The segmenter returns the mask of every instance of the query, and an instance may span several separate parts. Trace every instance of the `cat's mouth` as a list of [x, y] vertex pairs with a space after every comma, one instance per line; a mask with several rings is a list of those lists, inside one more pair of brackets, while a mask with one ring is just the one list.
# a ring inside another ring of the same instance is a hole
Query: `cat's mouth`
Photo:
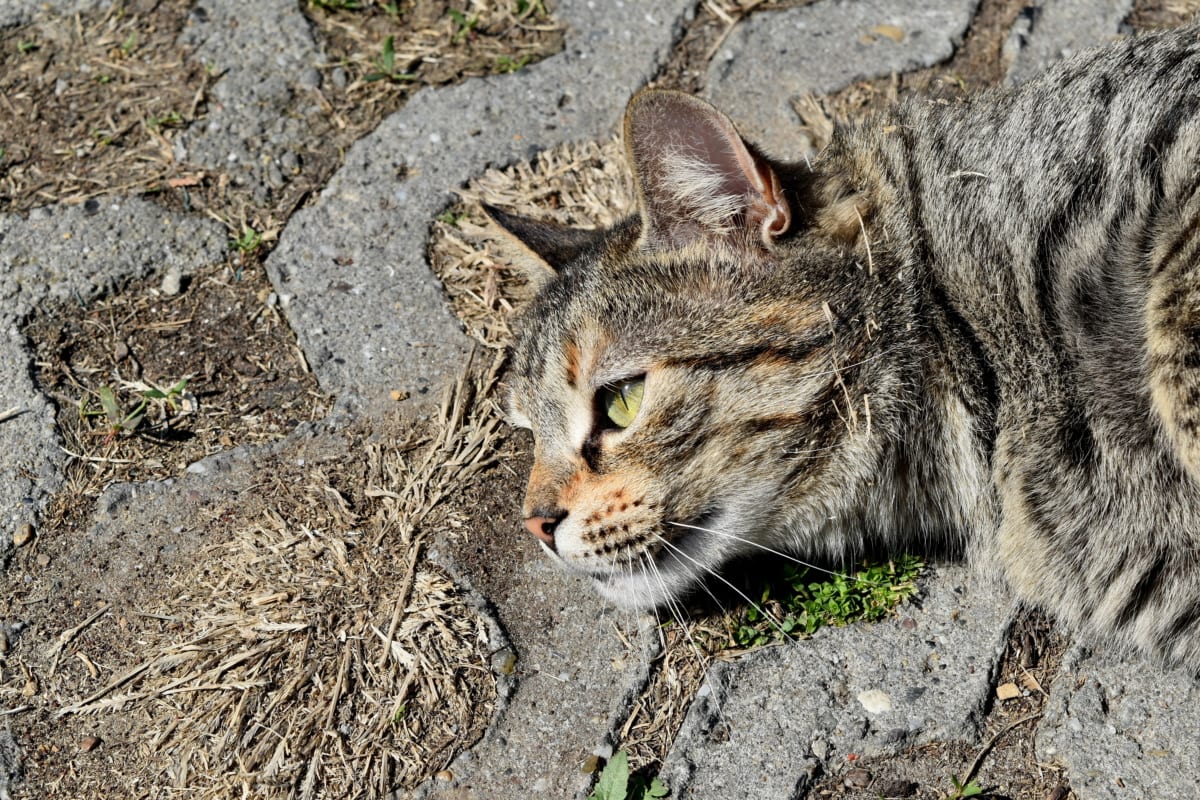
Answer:
[[598, 592], [607, 600], [619, 606], [644, 610], [667, 605], [694, 589], [709, 575], [717, 575], [716, 570], [726, 559], [725, 538], [720, 532], [727, 523], [726, 515], [719, 511], [710, 511], [688, 522], [664, 522], [662, 530], [654, 534], [649, 545], [620, 565], [590, 571]]

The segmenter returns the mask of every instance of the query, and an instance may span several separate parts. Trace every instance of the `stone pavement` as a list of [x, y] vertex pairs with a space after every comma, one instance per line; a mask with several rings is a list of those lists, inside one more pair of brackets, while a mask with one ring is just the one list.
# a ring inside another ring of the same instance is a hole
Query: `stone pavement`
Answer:
[[[489, 166], [507, 164], [561, 142], [610, 136], [631, 93], [657, 73], [695, 7], [691, 0], [661, 2], [562, 0], [554, 11], [569, 27], [565, 51], [521, 71], [419, 92], [351, 150], [316, 202], [291, 217], [266, 267], [322, 389], [337, 395], [340, 411], [377, 415], [391, 389], [432, 396], [461, 372], [470, 348], [424, 259], [429, 221], [451, 201], [454, 189]], [[849, 753], [891, 753], [932, 739], [976, 744], [1010, 618], [1008, 600], [999, 601], [961, 567], [946, 566], [930, 578], [924, 605], [886, 624], [821, 632], [812, 639], [714, 666], [667, 759], [663, 772], [677, 798], [805, 798], [814, 776], [835, 771]], [[604, 609], [588, 589], [537, 557], [514, 563], [505, 594], [485, 598], [510, 637], [520, 669], [487, 736], [452, 765], [453, 780], [429, 782], [416, 797], [490, 799], [585, 796], [592, 778], [578, 768], [589, 755], [610, 755], [616, 731], [644, 684], [659, 641], [651, 623]], [[107, 198], [80, 207], [47, 207], [25, 216], [0, 216], [1, 383], [5, 404], [28, 412], [0, 427], [0, 480], [13, 489], [0, 495], [0, 515], [10, 529], [35, 518], [59, 485], [62, 466], [51, 406], [31, 381], [31, 352], [16, 324], [47, 298], [91, 298], [115, 283], [170, 268], [186, 275], [222, 257], [224, 230], [204, 217], [174, 214], [136, 198]], [[977, 11], [977, 0], [822, 0], [800, 8], [755, 13], [726, 40], [710, 62], [706, 93], [774, 153], [802, 154], [791, 102], [804, 92], [831, 92], [857, 80], [932, 65], [952, 55]], [[1036, 735], [1040, 757], [1065, 764], [1072, 786], [1081, 798], [1192, 797], [1200, 767], [1196, 682], [1136, 661], [1072, 651], [1055, 683]], [[199, 0], [185, 39], [223, 71], [208, 119], [179, 139], [180, 157], [231, 170], [251, 190], [287, 180], [285, 167], [308, 135], [301, 123], [324, 58], [295, 0]], [[1021, 15], [1008, 40], [1009, 81], [1023, 81], [1064, 53], [1118, 34], [1131, 3], [1120, 0], [1044, 0]], [[447, 543], [433, 553], [467, 586], [479, 583], [473, 565]], [[8, 0], [0, 25], [45, 11], [42, 0]], [[104, 3], [56, 0], [51, 10], [68, 13]], [[187, 480], [202, 490], [211, 477], [199, 470]]]

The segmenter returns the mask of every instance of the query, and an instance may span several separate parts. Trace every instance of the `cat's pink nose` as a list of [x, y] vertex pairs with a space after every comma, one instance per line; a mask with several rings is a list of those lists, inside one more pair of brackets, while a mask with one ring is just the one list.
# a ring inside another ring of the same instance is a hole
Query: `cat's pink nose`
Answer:
[[524, 519], [524, 525], [533, 535], [553, 549], [554, 545], [554, 531], [565, 515], [555, 517], [549, 516], [532, 516]]

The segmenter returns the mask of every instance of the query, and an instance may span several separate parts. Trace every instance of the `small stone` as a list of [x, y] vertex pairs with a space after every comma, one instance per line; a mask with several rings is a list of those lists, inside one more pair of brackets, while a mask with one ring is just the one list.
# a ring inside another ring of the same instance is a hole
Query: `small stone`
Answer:
[[313, 90], [318, 89], [322, 86], [323, 79], [320, 71], [315, 68], [309, 68], [302, 72], [299, 79], [299, 83], [303, 88]]
[[393, 390], [390, 392], [390, 396], [393, 401], [402, 401], [408, 398], [409, 394], [407, 392], [399, 390]]
[[583, 774], [591, 775], [598, 771], [601, 759], [597, 755], [593, 754], [586, 758], [581, 765], [580, 770]]
[[340, 90], [345, 88], [348, 84], [348, 75], [345, 69], [341, 67], [336, 67], [331, 74], [331, 80], [335, 88]]
[[46, 567], [50, 565], [51, 560], [49, 555], [45, 553], [40, 553], [36, 559], [36, 563], [41, 567]]
[[843, 783], [847, 788], [856, 789], [865, 789], [871, 784], [872, 778], [871, 774], [866, 770], [861, 768], [857, 768], [848, 771], [843, 778]]
[[94, 736], [87, 736], [79, 742], [79, 747], [82, 752], [90, 752], [95, 749], [100, 745], [102, 740], [98, 737]]
[[810, 748], [813, 755], [820, 760], [824, 760], [828, 754], [828, 743], [821, 739], [816, 739], [811, 743]]
[[492, 656], [491, 661], [493, 671], [498, 674], [507, 676], [512, 675], [515, 670], [517, 659], [516, 654], [509, 648], [503, 648]]
[[13, 536], [13, 545], [19, 547], [24, 545], [32, 540], [34, 531], [31, 523], [26, 522], [18, 526]]
[[175, 265], [171, 265], [167, 270], [163, 277], [160, 289], [164, 295], [170, 296], [174, 296], [180, 293], [182, 281], [182, 276], [180, 268]]
[[885, 713], [892, 710], [893, 706], [892, 700], [888, 694], [880, 690], [869, 690], [861, 693], [856, 697], [866, 711], [871, 714], [878, 714]]
[[296, 173], [300, 168], [301, 162], [300, 158], [295, 152], [287, 151], [280, 156], [280, 163], [283, 169]]
[[1016, 698], [1021, 695], [1021, 691], [1015, 683], [1007, 682], [996, 687], [996, 694], [997, 698], [1002, 701]]
[[130, 352], [130, 349], [127, 343], [123, 341], [119, 341], [114, 345], [113, 357], [115, 361], [119, 362], [127, 358]]
[[435, 778], [442, 781], [449, 782], [453, 780], [454, 776], [451, 771], [447, 769], [443, 769], [435, 774]]

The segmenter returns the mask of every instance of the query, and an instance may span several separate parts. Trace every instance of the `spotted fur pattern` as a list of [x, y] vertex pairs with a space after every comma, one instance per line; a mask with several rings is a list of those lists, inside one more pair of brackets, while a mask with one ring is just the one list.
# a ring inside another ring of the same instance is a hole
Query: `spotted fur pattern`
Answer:
[[[557, 558], [592, 577], [608, 599], [633, 606], [660, 604], [690, 590], [730, 559], [762, 546], [837, 559], [873, 543], [905, 548], [925, 543], [962, 545], [1002, 573], [1021, 596], [1100, 638], [1198, 668], [1200, 649], [1200, 29], [1195, 26], [1080, 54], [1019, 89], [986, 93], [958, 106], [912, 102], [836, 134], [811, 167], [772, 162], [740, 138], [720, 113], [687, 96], [649, 90], [631, 100], [624, 130], [642, 213], [606, 232], [561, 231], [497, 212], [497, 219], [554, 270], [524, 316], [510, 371], [513, 418], [533, 429], [535, 462], [523, 509]], [[605, 423], [597, 398], [603, 387], [644, 374], [645, 398], [634, 422], [622, 430]]]

